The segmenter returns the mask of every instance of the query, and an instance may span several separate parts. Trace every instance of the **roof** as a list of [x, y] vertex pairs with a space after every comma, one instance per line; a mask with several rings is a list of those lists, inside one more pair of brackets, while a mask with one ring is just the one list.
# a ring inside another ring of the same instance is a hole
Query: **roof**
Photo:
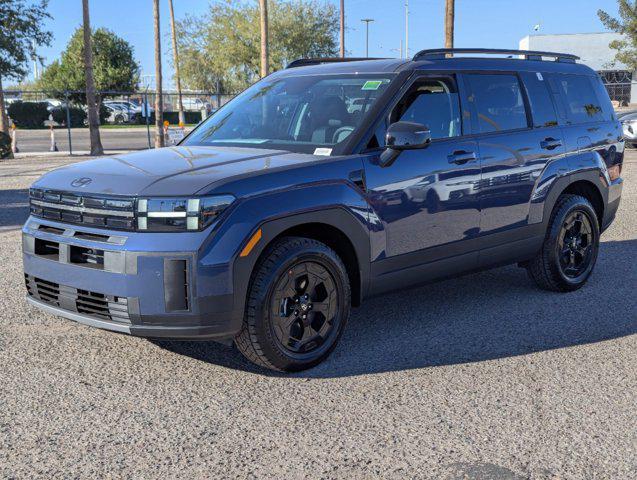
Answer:
[[558, 72], [567, 73], [594, 74], [593, 70], [580, 63], [568, 63], [552, 61], [528, 60], [516, 58], [470, 57], [454, 57], [413, 61], [402, 59], [381, 59], [323, 63], [314, 65], [302, 66], [289, 69], [283, 69], [271, 75], [275, 76], [324, 75], [331, 74], [383, 73], [392, 73], [410, 70], [442, 70], [465, 71], [485, 70]]

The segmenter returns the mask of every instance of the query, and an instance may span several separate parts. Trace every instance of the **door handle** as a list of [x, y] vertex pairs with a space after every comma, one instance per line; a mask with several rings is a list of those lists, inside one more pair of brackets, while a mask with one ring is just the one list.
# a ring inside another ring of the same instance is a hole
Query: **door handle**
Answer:
[[562, 144], [561, 140], [552, 138], [553, 137], [548, 137], [541, 141], [540, 144], [541, 148], [547, 150], [552, 150], [554, 149], [562, 146]]
[[462, 150], [458, 150], [448, 155], [448, 162], [460, 165], [464, 164], [470, 161], [476, 160], [477, 156], [475, 152], [471, 152]]

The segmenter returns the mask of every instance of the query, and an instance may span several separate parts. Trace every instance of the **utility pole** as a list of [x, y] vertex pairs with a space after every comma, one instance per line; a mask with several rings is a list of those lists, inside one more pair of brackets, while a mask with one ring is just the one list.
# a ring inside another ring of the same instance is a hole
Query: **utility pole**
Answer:
[[90, 25], [89, 0], [82, 0], [83, 14], [83, 29], [84, 51], [85, 76], [86, 80], [86, 95], [90, 142], [90, 154], [94, 156], [103, 155], [103, 148], [101, 142], [99, 127], [99, 114], [97, 105], [93, 72], [93, 63], [91, 29]]
[[340, 0], [340, 57], [345, 59], [345, 35], [344, 31], [345, 27], [344, 0]]
[[408, 58], [409, 54], [409, 0], [405, 0], [405, 58]]
[[267, 0], [260, 0], [260, 19], [261, 41], [261, 68], [260, 66], [261, 79], [269, 74], [269, 66], [268, 23]]
[[178, 116], [180, 124], [185, 124], [185, 117], [183, 107], [181, 86], [179, 68], [179, 60], [177, 43], [176, 36], [174, 13], [173, 4], [173, 0], [169, 0], [169, 7], [171, 23], [172, 40], [174, 63], [176, 84], [178, 96]]
[[455, 0], [446, 0], [445, 19], [445, 48], [454, 48], [454, 33], [455, 11]]
[[366, 26], [366, 57], [369, 57], [369, 23], [374, 21], [374, 19], [368, 18], [364, 18], [366, 19], [361, 19], [361, 22], [365, 22]]
[[154, 14], [155, 54], [156, 85], [155, 108], [155, 123], [156, 127], [155, 142], [155, 148], [160, 148], [164, 146], [163, 119], [163, 101], [162, 78], [161, 51], [160, 21], [159, 0], [154, 0], [153, 5]]

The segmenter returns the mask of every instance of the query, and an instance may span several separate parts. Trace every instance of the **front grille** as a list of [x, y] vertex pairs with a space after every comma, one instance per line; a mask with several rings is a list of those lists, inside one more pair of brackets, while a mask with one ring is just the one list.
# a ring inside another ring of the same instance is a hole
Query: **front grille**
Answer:
[[32, 215], [41, 218], [68, 223], [100, 228], [106, 228], [120, 230], [135, 230], [135, 199], [131, 197], [106, 197], [56, 191], [36, 189], [30, 189], [30, 211]]
[[66, 286], [25, 274], [25, 281], [28, 294], [36, 299], [63, 309], [92, 317], [97, 319], [130, 324], [130, 317], [128, 311], [128, 299], [124, 297], [113, 296]]

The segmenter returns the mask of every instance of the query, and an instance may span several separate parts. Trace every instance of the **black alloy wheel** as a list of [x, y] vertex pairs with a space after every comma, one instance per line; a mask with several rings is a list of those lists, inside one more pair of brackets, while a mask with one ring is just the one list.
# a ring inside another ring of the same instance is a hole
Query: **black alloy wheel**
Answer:
[[565, 194], [560, 196], [551, 214], [548, 225], [545, 239], [539, 252], [527, 264], [527, 270], [530, 276], [541, 289], [562, 292], [577, 290], [585, 284], [592, 272], [598, 255], [600, 234], [598, 217], [589, 200], [579, 195]]
[[274, 331], [281, 347], [294, 353], [306, 353], [315, 350], [321, 346], [334, 330], [338, 321], [338, 298], [335, 281], [329, 271], [319, 263], [311, 262], [300, 262], [289, 269], [287, 273], [280, 278], [275, 288], [271, 308]]
[[562, 226], [557, 244], [559, 252], [559, 262], [562, 273], [569, 278], [576, 279], [587, 271], [592, 259], [593, 247], [593, 232], [591, 221], [585, 212], [579, 210], [575, 210], [568, 215]]
[[282, 237], [267, 248], [254, 268], [248, 295], [246, 312], [242, 329], [235, 338], [235, 344], [244, 356], [254, 363], [273, 370], [284, 371], [300, 371], [315, 366], [326, 358], [336, 346], [349, 317], [351, 298], [349, 279], [346, 268], [340, 257], [330, 247], [316, 240], [302, 237]]

